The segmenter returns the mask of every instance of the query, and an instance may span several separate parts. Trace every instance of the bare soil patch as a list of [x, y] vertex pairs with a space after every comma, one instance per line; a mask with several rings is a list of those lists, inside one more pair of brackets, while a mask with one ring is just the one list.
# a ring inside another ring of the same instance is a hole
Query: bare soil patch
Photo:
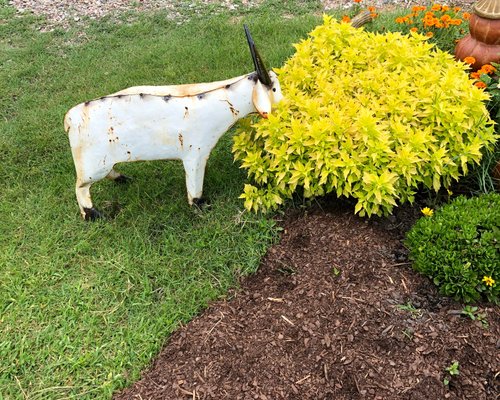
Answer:
[[[392, 217], [367, 220], [354, 216], [352, 206], [337, 200], [332, 200], [307, 212], [288, 215], [283, 224], [284, 230], [281, 242], [270, 249], [256, 274], [243, 281], [240, 289], [224, 300], [215, 302], [201, 315], [172, 335], [151, 367], [136, 384], [116, 395], [114, 400], [147, 399], [378, 399], [390, 400], [459, 399], [492, 400], [499, 395], [499, 378], [500, 314], [498, 308], [488, 307], [482, 309], [487, 315], [489, 327], [460, 315], [463, 305], [439, 295], [430, 281], [414, 272], [408, 262], [406, 250], [402, 243], [404, 233], [419, 216], [419, 208], [403, 207]], [[458, 360], [460, 374], [452, 378], [448, 386], [444, 385], [445, 369]]]

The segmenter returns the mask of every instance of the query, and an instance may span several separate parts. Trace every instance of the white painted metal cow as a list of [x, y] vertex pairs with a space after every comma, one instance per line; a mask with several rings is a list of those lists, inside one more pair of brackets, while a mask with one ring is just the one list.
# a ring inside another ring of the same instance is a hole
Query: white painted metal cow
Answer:
[[210, 153], [222, 135], [239, 119], [256, 112], [266, 119], [271, 107], [282, 98], [279, 82], [275, 73], [266, 71], [246, 25], [245, 29], [256, 72], [223, 81], [171, 86], [146, 86], [132, 87], [98, 99], [79, 104], [68, 111], [64, 119], [65, 129], [68, 133], [77, 176], [76, 185], [76, 197], [84, 220], [93, 220], [102, 216], [93, 206], [90, 194], [90, 185], [106, 177], [119, 182], [125, 181], [126, 177], [115, 170], [114, 165], [121, 162], [149, 160], [181, 159], [185, 170], [189, 204], [198, 204], [202, 202], [202, 193], [205, 168]]

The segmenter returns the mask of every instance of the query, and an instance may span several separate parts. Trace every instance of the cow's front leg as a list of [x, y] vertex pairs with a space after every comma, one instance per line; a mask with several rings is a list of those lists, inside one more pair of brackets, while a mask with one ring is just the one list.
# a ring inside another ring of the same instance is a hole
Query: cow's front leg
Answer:
[[96, 209], [93, 206], [90, 194], [90, 188], [93, 182], [82, 182], [77, 180], [76, 187], [76, 195], [82, 217], [87, 221], [93, 221], [99, 219], [103, 217], [101, 213]]
[[183, 160], [186, 178], [186, 184], [189, 204], [194, 205], [201, 206], [208, 203], [208, 201], [202, 197], [204, 176], [206, 165], [209, 155], [210, 154], [198, 155], [198, 157], [188, 157]]

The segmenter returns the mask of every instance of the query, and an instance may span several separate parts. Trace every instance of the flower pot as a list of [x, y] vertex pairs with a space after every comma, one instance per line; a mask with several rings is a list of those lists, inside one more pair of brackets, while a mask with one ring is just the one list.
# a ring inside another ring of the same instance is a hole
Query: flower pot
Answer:
[[477, 40], [469, 34], [458, 42], [454, 52], [457, 59], [462, 60], [470, 56], [475, 58], [476, 62], [471, 66], [473, 70], [478, 70], [484, 65], [493, 62], [500, 62], [500, 45], [489, 45]]
[[474, 12], [471, 16], [469, 23], [470, 34], [460, 40], [455, 49], [455, 55], [457, 59], [463, 60], [467, 57], [474, 57], [477, 61], [471, 66], [474, 71], [480, 69], [482, 65], [500, 61], [500, 0], [478, 0], [474, 6]]
[[469, 27], [471, 36], [477, 40], [483, 43], [491, 45], [500, 45], [500, 19], [489, 19], [478, 16], [473, 14], [469, 21]]

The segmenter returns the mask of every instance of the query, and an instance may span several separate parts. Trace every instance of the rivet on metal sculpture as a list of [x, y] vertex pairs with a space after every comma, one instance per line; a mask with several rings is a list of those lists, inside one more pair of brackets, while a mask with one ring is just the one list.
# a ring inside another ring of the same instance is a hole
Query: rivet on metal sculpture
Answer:
[[251, 113], [257, 112], [265, 119], [271, 111], [272, 105], [280, 101], [282, 96], [279, 82], [275, 73], [266, 69], [246, 25], [245, 30], [256, 72], [218, 82], [167, 86], [144, 86], [132, 87], [98, 99], [79, 104], [68, 111], [64, 120], [65, 129], [68, 134], [76, 171], [76, 195], [82, 216], [86, 220], [94, 220], [103, 216], [93, 205], [90, 194], [90, 186], [104, 177], [119, 182], [125, 181], [126, 177], [115, 170], [113, 165], [123, 162], [176, 159], [182, 160], [185, 171], [188, 200], [191, 205], [201, 203], [205, 168], [210, 153], [222, 135], [237, 121]]

